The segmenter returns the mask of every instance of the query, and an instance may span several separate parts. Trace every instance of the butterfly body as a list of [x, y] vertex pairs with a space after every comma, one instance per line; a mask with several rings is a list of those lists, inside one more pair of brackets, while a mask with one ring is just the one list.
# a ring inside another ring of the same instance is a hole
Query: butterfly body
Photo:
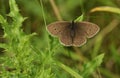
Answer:
[[[71, 24], [70, 27], [71, 25], [70, 30], [70, 35], [72, 40], [72, 44], [73, 43], [76, 32], [75, 34], [75, 24], [73, 20]], [[68, 28], [69, 28], [69, 27], [68, 26]]]
[[81, 46], [86, 43], [87, 39], [85, 38], [90, 38], [94, 36], [99, 30], [99, 28], [96, 24], [88, 22], [77, 22], [71, 21], [73, 22], [63, 21], [59, 21], [52, 23], [47, 26], [47, 29], [50, 34], [56, 37], [59, 37], [60, 42], [64, 45], [67, 46], [74, 46], [78, 47]]

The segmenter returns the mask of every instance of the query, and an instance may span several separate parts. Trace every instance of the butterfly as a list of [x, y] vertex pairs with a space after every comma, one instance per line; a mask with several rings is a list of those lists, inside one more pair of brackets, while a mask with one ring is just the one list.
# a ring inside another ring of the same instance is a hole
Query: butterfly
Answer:
[[73, 22], [65, 21], [58, 21], [54, 22], [48, 25], [47, 28], [48, 32], [53, 36], [58, 37], [60, 42], [65, 46], [72, 46], [79, 47], [85, 44], [87, 40], [87, 38], [90, 38], [94, 36], [98, 33], [100, 29], [99, 26], [93, 23], [84, 21], [80, 22], [76, 22], [72, 21]]

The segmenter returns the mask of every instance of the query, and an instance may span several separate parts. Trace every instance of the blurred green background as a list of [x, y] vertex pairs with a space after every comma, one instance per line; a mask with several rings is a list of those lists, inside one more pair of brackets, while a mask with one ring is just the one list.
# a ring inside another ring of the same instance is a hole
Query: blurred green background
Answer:
[[[102, 78], [120, 78], [120, 14], [111, 12], [105, 12], [101, 10], [100, 11], [92, 12], [90, 11], [94, 8], [102, 6], [106, 6], [120, 8], [120, 0], [53, 0], [42, 0], [43, 4], [43, 8], [44, 12], [42, 10], [41, 4], [40, 0], [16, 0], [16, 4], [17, 3], [20, 10], [20, 12], [24, 17], [28, 17], [27, 18], [24, 22], [22, 27], [25, 33], [28, 34], [35, 32], [38, 34], [33, 38], [33, 43], [39, 50], [43, 50], [47, 48], [48, 43], [46, 35], [47, 31], [46, 30], [46, 24], [48, 25], [49, 24], [56, 21], [61, 20], [71, 21], [71, 20], [75, 19], [81, 15], [83, 11], [85, 13], [84, 18], [85, 21], [89, 21], [94, 23], [98, 25], [101, 28], [99, 33], [94, 38], [90, 39], [88, 39], [88, 42], [83, 46], [79, 48], [73, 47], [68, 47], [70, 48], [64, 47], [59, 43], [57, 38], [53, 38], [54, 44], [53, 43], [54, 46], [59, 44], [65, 50], [61, 50], [60, 48], [56, 50], [56, 56], [55, 58], [59, 60], [72, 67], [76, 67], [80, 69], [81, 66], [80, 65], [87, 61], [92, 59], [101, 53], [105, 53], [105, 56], [102, 64], [99, 68], [99, 74], [101, 77]], [[4, 16], [6, 18], [11, 19], [5, 15], [9, 13], [9, 5], [8, 0], [0, 0], [0, 14]], [[0, 42], [3, 43], [4, 43], [4, 39], [1, 38], [3, 34], [3, 31], [1, 27], [0, 28]], [[79, 59], [75, 56], [73, 55], [78, 55], [79, 57]], [[94, 74], [92, 74], [92, 77], [96, 78], [96, 76], [94, 77]], [[57, 13], [55, 12], [55, 8], [57, 9]], [[2, 54], [2, 50], [4, 49], [0, 49]], [[54, 5], [55, 2], [55, 7]], [[51, 47], [54, 48], [56, 47]], [[71, 53], [68, 52], [70, 51]], [[44, 19], [45, 17], [45, 21]]]

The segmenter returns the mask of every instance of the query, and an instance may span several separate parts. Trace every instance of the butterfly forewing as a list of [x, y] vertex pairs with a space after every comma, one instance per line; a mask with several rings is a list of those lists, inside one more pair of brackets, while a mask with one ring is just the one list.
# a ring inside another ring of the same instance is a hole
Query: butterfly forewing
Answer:
[[89, 38], [94, 37], [92, 36], [96, 35], [100, 28], [98, 27], [99, 26], [93, 23], [87, 22], [77, 22], [76, 24], [79, 30], [85, 33], [86, 33], [86, 37]]
[[60, 22], [55, 22], [48, 25], [47, 28], [48, 31], [51, 35], [56, 36], [60, 36], [62, 32], [63, 32], [65, 31], [62, 31], [66, 29], [67, 31], [66, 27], [67, 29], [67, 25], [68, 27], [71, 23], [67, 21], [58, 21]]

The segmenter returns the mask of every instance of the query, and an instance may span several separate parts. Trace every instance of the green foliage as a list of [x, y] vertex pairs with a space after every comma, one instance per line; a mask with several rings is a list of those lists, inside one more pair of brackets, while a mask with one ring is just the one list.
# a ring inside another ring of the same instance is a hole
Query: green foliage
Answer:
[[82, 76], [77, 73], [67, 66], [66, 66], [63, 64], [59, 62], [58, 61], [58, 66], [59, 66], [65, 70], [73, 76], [73, 77], [78, 78], [84, 78]]
[[91, 61], [85, 64], [83, 68], [83, 71], [79, 74], [72, 70], [70, 67], [66, 66], [63, 64], [59, 62], [57, 62], [58, 66], [60, 67], [72, 75], [73, 77], [78, 78], [86, 78], [99, 66], [102, 62], [104, 55], [105, 54], [102, 54], [96, 57]]
[[85, 78], [93, 72], [102, 62], [104, 55], [105, 54], [102, 54], [96, 57], [90, 62], [89, 61], [86, 65], [85, 63], [83, 70], [81, 74], [83, 77], [84, 78]]
[[[119, 42], [120, 36], [118, 36], [119, 32], [120, 34], [119, 27], [118, 28], [120, 21], [119, 22], [120, 16], [120, 11], [119, 7], [120, 3], [119, 0], [75, 0], [39, 0], [9, 0], [9, 7], [8, 4], [8, 0], [0, 0], [0, 28], [0, 42], [0, 78], [100, 78], [98, 77], [105, 78], [119, 78], [120, 76], [119, 74], [120, 72], [119, 68], [120, 66], [119, 58], [120, 60], [119, 50]], [[61, 19], [57, 19], [58, 15], [62, 20], [67, 20], [72, 21], [74, 18], [76, 22], [79, 21], [89, 21], [97, 24], [100, 26], [101, 30], [97, 36], [91, 39], [88, 39], [88, 42], [83, 46], [79, 48], [73, 47], [65, 47], [60, 44], [58, 39], [52, 37], [47, 33], [46, 28], [46, 24], [48, 24], [55, 21]], [[55, 4], [54, 6], [52, 5]], [[19, 5], [19, 10], [18, 8]], [[105, 58], [104, 56], [105, 53]]]
[[[53, 75], [51, 74], [51, 70], [50, 68], [46, 69], [45, 67], [47, 66], [43, 65], [50, 62], [46, 61], [45, 60], [46, 57], [50, 58], [49, 54], [47, 54], [47, 56], [41, 55], [42, 52], [40, 50], [39, 53], [36, 53], [37, 51], [33, 45], [31, 45], [31, 39], [35, 34], [35, 33], [28, 35], [25, 34], [21, 28], [22, 24], [22, 22], [27, 18], [23, 18], [19, 12], [19, 10], [16, 3], [15, 4], [15, 0], [9, 0], [10, 8], [10, 14], [9, 12], [8, 16], [11, 17], [12, 22], [7, 22], [7, 20], [0, 15], [0, 22], [2, 25], [3, 30], [4, 28], [4, 36], [2, 37], [6, 38], [7, 42], [3, 44], [4, 43], [0, 43], [0, 47], [5, 49], [6, 56], [2, 57], [0, 57], [1, 62], [0, 63], [2, 67], [0, 71], [1, 72], [0, 76], [6, 78], [27, 78], [39, 78], [37, 77], [44, 78], [53, 78]], [[41, 63], [44, 61], [44, 64]]]

